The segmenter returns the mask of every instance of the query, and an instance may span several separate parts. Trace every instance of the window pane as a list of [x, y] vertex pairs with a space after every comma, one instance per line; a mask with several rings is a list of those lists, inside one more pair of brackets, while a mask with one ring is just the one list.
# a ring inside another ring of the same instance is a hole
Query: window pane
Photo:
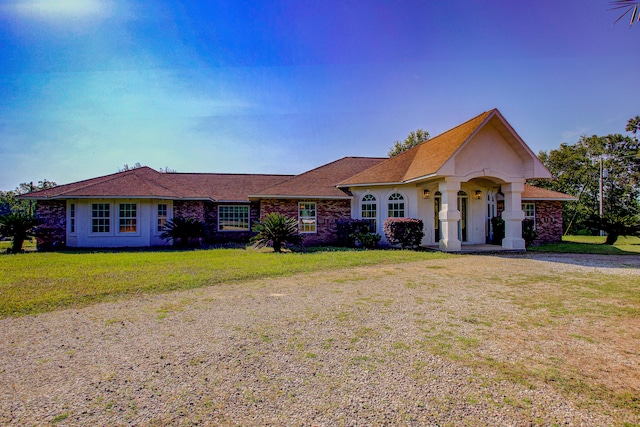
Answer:
[[238, 206], [219, 206], [218, 211], [218, 229], [221, 231], [249, 231], [249, 206]]
[[299, 229], [301, 233], [315, 233], [317, 229], [316, 214], [316, 202], [300, 202], [299, 205]]
[[131, 233], [137, 231], [137, 205], [135, 204], [125, 203], [127, 204], [119, 204], [119, 233]]
[[375, 203], [376, 199], [372, 194], [368, 194], [363, 197], [362, 201], [361, 210], [361, 218], [369, 223], [369, 227], [371, 232], [375, 232], [377, 226], [376, 222], [377, 218], [377, 204]]
[[92, 206], [92, 233], [106, 233], [110, 232], [110, 205], [107, 203], [93, 203]]
[[73, 204], [70, 204], [70, 220], [69, 229], [70, 233], [75, 233], [75, 204], [71, 203]]
[[388, 210], [388, 216], [391, 218], [396, 218], [405, 217], [405, 210], [404, 197], [398, 193], [394, 193], [389, 197]]
[[167, 219], [167, 204], [158, 204], [157, 209], [157, 231], [160, 232], [164, 231]]

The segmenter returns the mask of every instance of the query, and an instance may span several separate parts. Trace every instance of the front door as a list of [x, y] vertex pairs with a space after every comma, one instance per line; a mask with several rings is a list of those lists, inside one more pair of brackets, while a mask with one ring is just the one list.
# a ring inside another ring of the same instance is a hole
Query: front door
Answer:
[[463, 191], [458, 191], [458, 208], [462, 217], [458, 223], [458, 239], [462, 242], [467, 241], [467, 212], [468, 198], [467, 193]]
[[485, 221], [486, 239], [486, 243], [491, 244], [494, 239], [494, 233], [492, 221], [492, 218], [496, 216], [496, 199], [495, 192], [491, 191], [487, 191], [487, 215]]

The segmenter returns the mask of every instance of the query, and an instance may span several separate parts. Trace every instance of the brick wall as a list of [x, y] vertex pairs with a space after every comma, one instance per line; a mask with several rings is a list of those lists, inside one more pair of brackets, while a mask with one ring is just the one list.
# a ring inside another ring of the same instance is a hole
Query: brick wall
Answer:
[[205, 211], [205, 201], [175, 201], [173, 207], [173, 211], [174, 217], [193, 218], [199, 221], [204, 222], [206, 218]]
[[[226, 232], [218, 230], [218, 204], [210, 203], [205, 204], [205, 212], [207, 236], [207, 240], [214, 243], [233, 242], [249, 242], [250, 237], [254, 234], [250, 231], [228, 231]], [[250, 228], [259, 221], [260, 215], [260, 202], [252, 202], [248, 203], [223, 203], [223, 205], [239, 205], [244, 206], [249, 205], [249, 210]]]
[[[562, 210], [563, 206], [561, 201], [534, 201], [535, 207], [537, 237], [533, 244], [560, 242], [562, 240], [563, 228]], [[504, 201], [497, 201], [497, 208], [498, 216], [500, 216], [504, 210]], [[524, 200], [525, 203], [530, 201]]]
[[303, 234], [304, 238], [303, 242], [305, 245], [322, 244], [329, 244], [333, 243], [337, 240], [336, 231], [336, 222], [340, 219], [347, 219], [351, 217], [351, 205], [350, 200], [313, 200], [269, 199], [265, 199], [260, 201], [260, 216], [262, 217], [273, 212], [277, 212], [298, 219], [298, 202], [303, 201], [311, 201], [316, 203], [317, 232], [313, 233]]
[[37, 233], [37, 242], [39, 250], [50, 250], [59, 247], [64, 247], [66, 244], [66, 201], [62, 200], [52, 200], [50, 201], [37, 201], [35, 209], [35, 216], [39, 219], [40, 223]]
[[537, 237], [533, 244], [536, 244], [558, 242], [562, 240], [563, 229], [562, 208], [563, 210], [562, 201], [536, 201], [535, 204], [536, 226]]

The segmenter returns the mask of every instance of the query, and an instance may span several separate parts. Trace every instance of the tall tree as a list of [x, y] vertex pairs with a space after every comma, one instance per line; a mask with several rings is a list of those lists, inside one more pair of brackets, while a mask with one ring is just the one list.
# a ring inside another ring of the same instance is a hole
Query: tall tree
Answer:
[[393, 146], [388, 153], [388, 157], [393, 157], [418, 145], [430, 139], [430, 135], [429, 132], [424, 130], [421, 128], [414, 131], [410, 132], [403, 142], [396, 140]]
[[[600, 194], [599, 184], [601, 173], [600, 165], [602, 162], [603, 202], [603, 210], [607, 224], [618, 224], [623, 217], [626, 222], [634, 221], [640, 213], [640, 189], [637, 185], [640, 181], [640, 143], [636, 137], [626, 136], [619, 134], [611, 134], [606, 136], [582, 136], [573, 146], [563, 142], [558, 149], [540, 152], [539, 157], [556, 179], [552, 181], [534, 181], [535, 185], [571, 194], [579, 197], [579, 201], [567, 203], [563, 212], [565, 227], [571, 225], [571, 232], [597, 233], [599, 226], [592, 219], [599, 216]], [[630, 132], [637, 128], [637, 118], [629, 121], [626, 129]]]
[[35, 184], [33, 182], [25, 183], [20, 183], [18, 187], [14, 190], [4, 191], [0, 191], [0, 216], [14, 212], [23, 212], [32, 213], [32, 202], [16, 198], [20, 195], [35, 191], [51, 188], [58, 185], [54, 182], [44, 179]]

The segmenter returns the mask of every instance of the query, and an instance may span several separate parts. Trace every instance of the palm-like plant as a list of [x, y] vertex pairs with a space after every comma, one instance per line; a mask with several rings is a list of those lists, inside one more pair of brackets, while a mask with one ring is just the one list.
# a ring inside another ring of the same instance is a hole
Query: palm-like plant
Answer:
[[22, 251], [22, 247], [25, 240], [33, 236], [35, 229], [39, 222], [34, 216], [19, 212], [15, 212], [1, 216], [0, 217], [0, 237], [8, 237], [13, 239], [11, 252], [16, 254]]
[[630, 26], [631, 26], [636, 22], [640, 22], [640, 2], [635, 0], [614, 0], [610, 2], [611, 6], [611, 10], [625, 9], [624, 11], [618, 18], [614, 23], [615, 24], [628, 14], [631, 13]]
[[175, 217], [175, 218], [166, 222], [164, 230], [160, 237], [166, 240], [173, 240], [174, 245], [183, 247], [187, 247], [191, 239], [198, 239], [203, 237], [205, 232], [204, 224], [196, 219], [192, 218]]
[[253, 227], [253, 231], [259, 233], [250, 240], [256, 248], [262, 248], [267, 246], [271, 243], [275, 252], [281, 253], [283, 245], [288, 244], [297, 244], [301, 243], [302, 238], [299, 234], [297, 220], [279, 213], [269, 213], [260, 222]]

